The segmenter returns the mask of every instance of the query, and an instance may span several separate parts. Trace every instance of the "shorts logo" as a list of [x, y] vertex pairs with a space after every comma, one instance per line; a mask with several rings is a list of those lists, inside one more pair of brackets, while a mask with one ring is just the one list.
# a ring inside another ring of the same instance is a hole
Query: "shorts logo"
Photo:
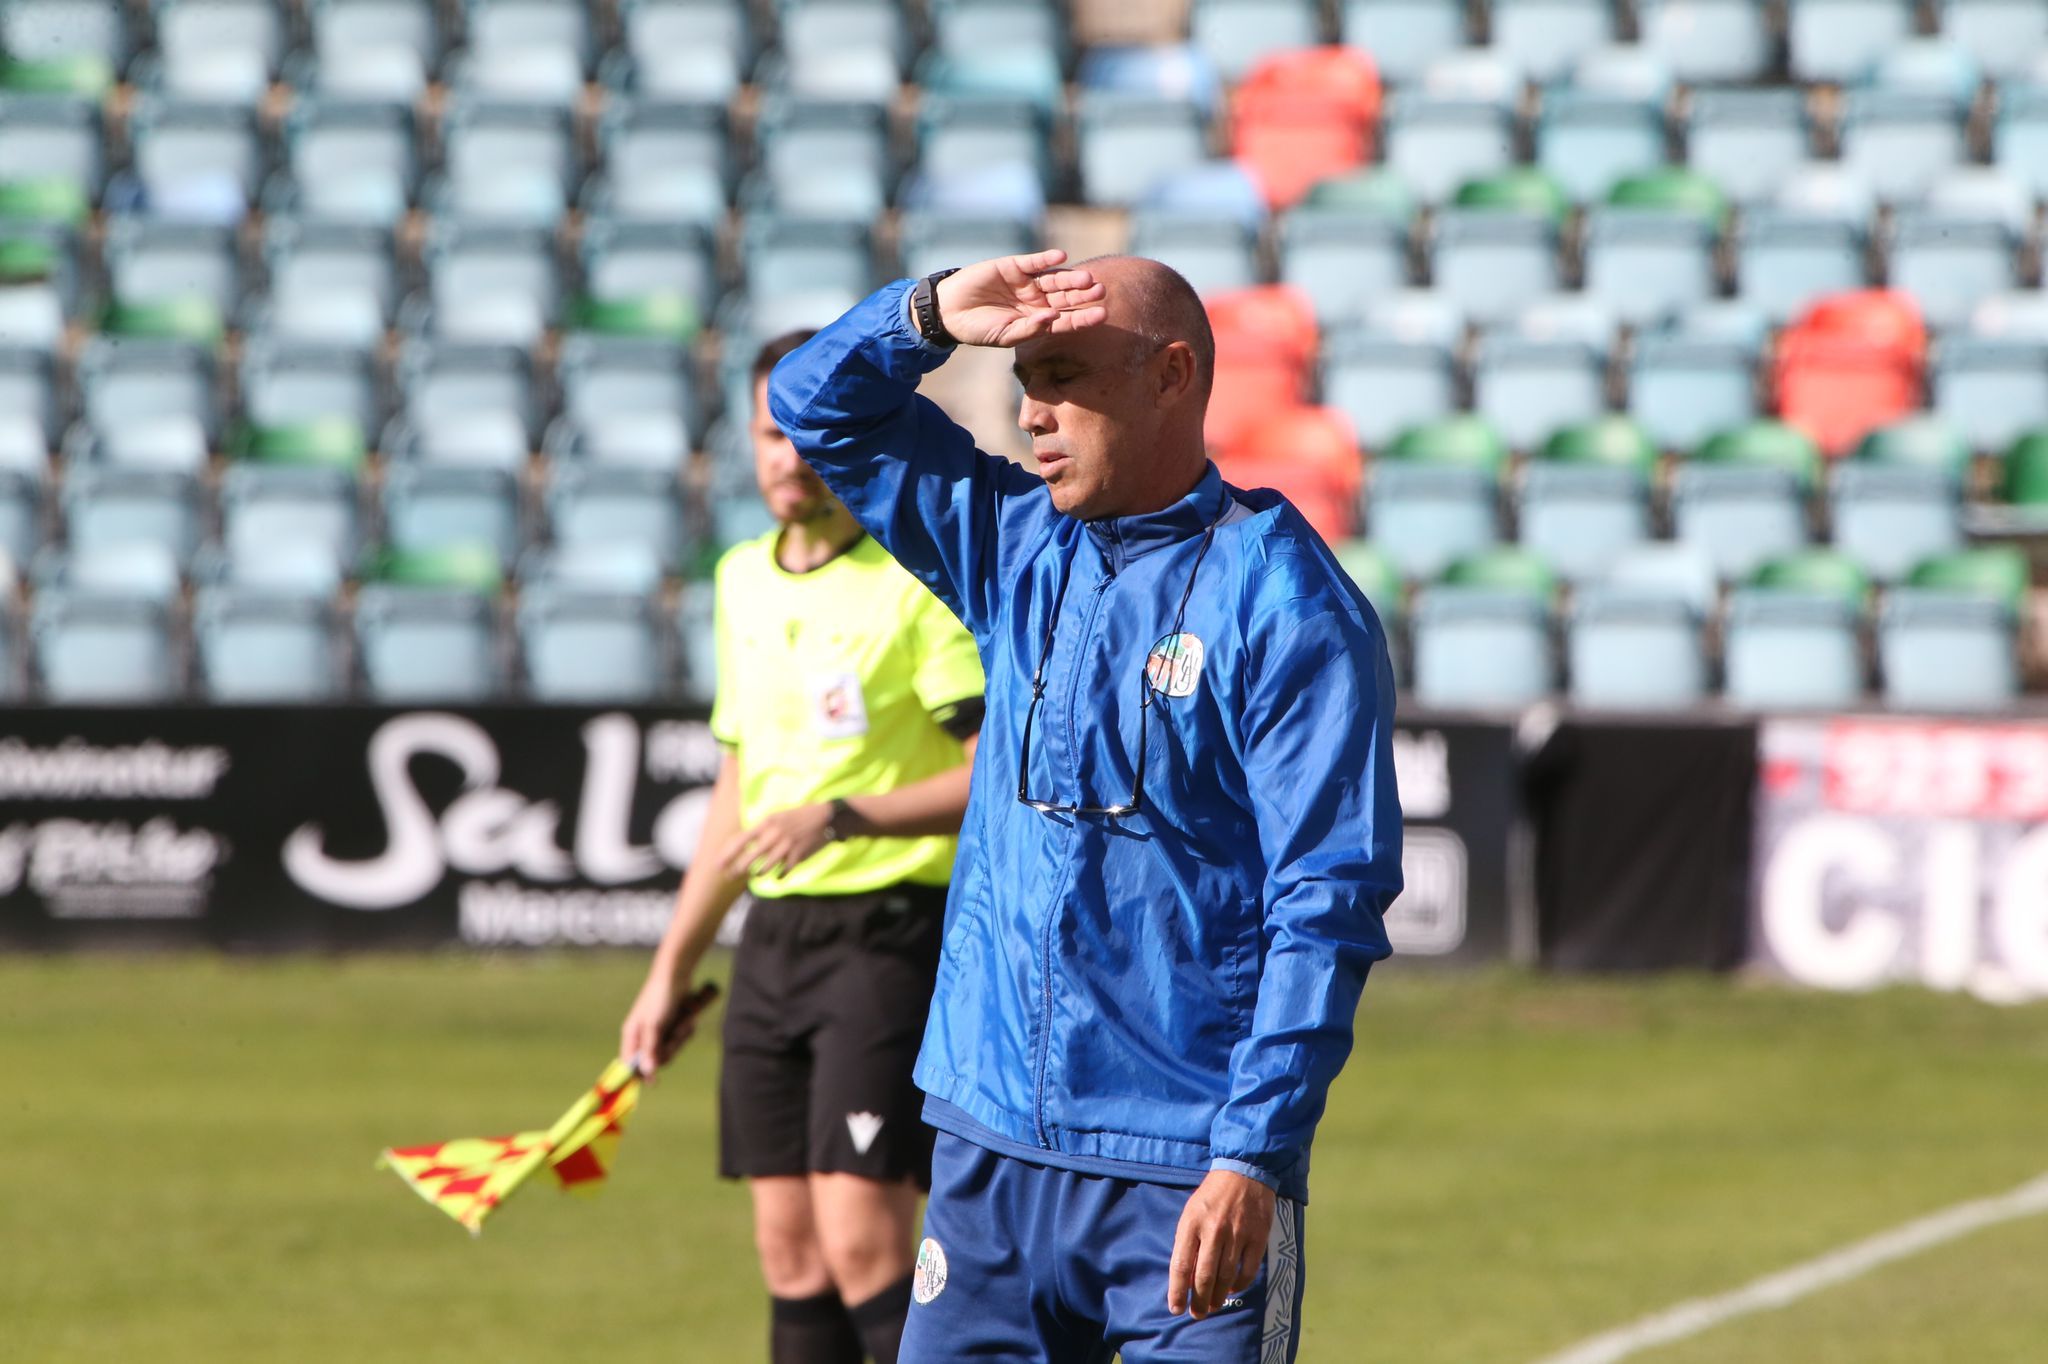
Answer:
[[913, 1298], [920, 1305], [931, 1303], [947, 1285], [948, 1269], [945, 1254], [936, 1239], [928, 1237], [922, 1241], [916, 1261], [913, 1280]]
[[1190, 633], [1182, 632], [1163, 636], [1152, 648], [1147, 659], [1146, 670], [1151, 686], [1167, 697], [1186, 697], [1194, 692], [1199, 680], [1204, 660], [1204, 645], [1198, 637]]
[[846, 1115], [847, 1126], [857, 1153], [863, 1155], [867, 1154], [884, 1124], [884, 1117], [870, 1112], [851, 1112]]

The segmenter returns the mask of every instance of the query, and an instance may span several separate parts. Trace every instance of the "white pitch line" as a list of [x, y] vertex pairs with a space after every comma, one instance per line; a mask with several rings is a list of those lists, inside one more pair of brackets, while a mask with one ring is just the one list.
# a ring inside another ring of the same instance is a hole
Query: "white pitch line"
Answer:
[[2048, 1213], [2048, 1173], [2004, 1194], [1958, 1204], [1757, 1280], [1726, 1294], [1688, 1301], [1584, 1341], [1542, 1360], [1538, 1364], [1612, 1364], [1645, 1349], [1685, 1339], [1744, 1315], [1775, 1308], [1998, 1223]]

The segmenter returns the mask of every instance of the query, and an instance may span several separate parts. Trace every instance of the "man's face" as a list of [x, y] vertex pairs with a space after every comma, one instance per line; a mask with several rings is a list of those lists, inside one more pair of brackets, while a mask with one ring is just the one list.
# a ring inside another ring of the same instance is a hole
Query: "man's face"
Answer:
[[836, 500], [818, 475], [801, 459], [790, 440], [775, 423], [768, 406], [766, 377], [755, 383], [749, 431], [760, 493], [771, 515], [780, 525], [811, 521], [831, 512]]
[[1085, 521], [1115, 515], [1135, 472], [1133, 464], [1148, 459], [1159, 412], [1149, 362], [1158, 353], [1137, 333], [1110, 324], [1033, 340], [1017, 347], [1013, 371], [1023, 390], [1017, 423], [1031, 437], [1033, 452], [1057, 510]]

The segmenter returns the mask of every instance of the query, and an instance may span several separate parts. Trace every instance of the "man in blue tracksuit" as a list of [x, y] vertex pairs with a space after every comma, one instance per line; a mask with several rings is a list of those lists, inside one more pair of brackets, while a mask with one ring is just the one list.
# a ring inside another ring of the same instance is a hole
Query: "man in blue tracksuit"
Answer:
[[[987, 704], [929, 1023], [915, 1073], [939, 1140], [902, 1361], [1096, 1361], [1279, 1364], [1294, 1359], [1309, 1148], [1330, 1084], [1351, 1049], [1353, 1016], [1370, 964], [1389, 953], [1380, 916], [1399, 890], [1400, 819], [1390, 750], [1393, 692], [1381, 625], [1308, 524], [1276, 493], [1230, 488], [1205, 456], [1201, 430], [1215, 350], [1202, 305], [1180, 276], [1153, 261], [1115, 257], [1067, 268], [1053, 250], [885, 287], [782, 362], [769, 385], [774, 419], [865, 527], [964, 621], [976, 638], [988, 678]], [[913, 390], [958, 344], [1012, 347], [1039, 476], [973, 449], [971, 437]]]

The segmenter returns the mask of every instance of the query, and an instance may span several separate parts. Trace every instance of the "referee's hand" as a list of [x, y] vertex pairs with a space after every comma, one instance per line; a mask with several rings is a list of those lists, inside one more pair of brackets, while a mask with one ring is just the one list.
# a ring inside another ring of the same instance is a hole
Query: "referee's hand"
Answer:
[[1086, 268], [1057, 269], [1067, 259], [1064, 250], [1052, 249], [1041, 252], [998, 258], [963, 267], [936, 285], [935, 295], [944, 329], [962, 344], [990, 347], [1013, 347], [1047, 334], [1070, 331], [1100, 324], [1107, 319], [1105, 287]]
[[1263, 1183], [1228, 1170], [1212, 1170], [1189, 1198], [1179, 1222], [1169, 1267], [1167, 1307], [1174, 1316], [1185, 1311], [1198, 1320], [1218, 1310], [1227, 1298], [1245, 1291], [1254, 1282], [1266, 1249], [1275, 1209], [1275, 1192]]
[[655, 973], [645, 982], [622, 1024], [620, 1038], [620, 1059], [641, 1068], [649, 1077], [673, 1058], [694, 1031], [694, 1023], [686, 1020], [672, 1030], [669, 1025], [678, 1007], [678, 990], [674, 983]]

